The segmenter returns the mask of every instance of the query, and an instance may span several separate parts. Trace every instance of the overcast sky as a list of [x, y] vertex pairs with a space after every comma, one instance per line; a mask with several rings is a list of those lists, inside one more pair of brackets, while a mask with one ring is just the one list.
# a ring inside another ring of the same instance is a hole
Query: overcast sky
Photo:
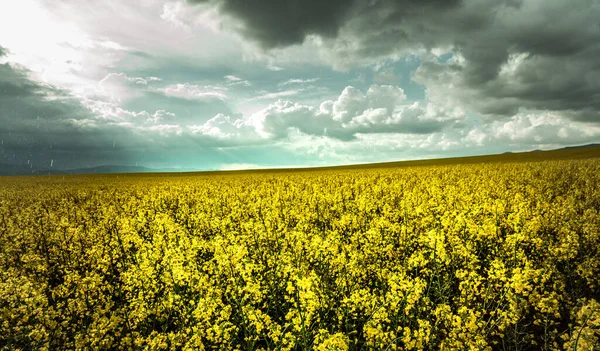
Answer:
[[600, 142], [600, 0], [243, 0], [96, 0], [17, 0], [0, 2], [0, 163], [33, 164], [40, 167], [63, 169], [111, 164], [204, 169], [331, 165], [554, 148]]

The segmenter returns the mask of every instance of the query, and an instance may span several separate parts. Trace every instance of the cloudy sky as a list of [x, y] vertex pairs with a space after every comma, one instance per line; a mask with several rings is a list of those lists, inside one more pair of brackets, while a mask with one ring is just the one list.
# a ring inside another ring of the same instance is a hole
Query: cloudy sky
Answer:
[[261, 167], [330, 165], [531, 150], [600, 142], [600, 1], [596, 0], [221, 0], [96, 0], [20, 0], [0, 2], [0, 163], [25, 164], [62, 169], [104, 165], [136, 165], [157, 168], [227, 169]]

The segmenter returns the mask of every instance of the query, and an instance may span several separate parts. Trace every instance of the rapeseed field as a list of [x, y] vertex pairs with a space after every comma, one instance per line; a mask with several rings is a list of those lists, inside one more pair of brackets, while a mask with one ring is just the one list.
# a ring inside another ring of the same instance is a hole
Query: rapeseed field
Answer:
[[600, 326], [600, 159], [386, 168], [202, 174], [8, 177], [0, 178], [0, 350], [509, 350], [599, 350]]

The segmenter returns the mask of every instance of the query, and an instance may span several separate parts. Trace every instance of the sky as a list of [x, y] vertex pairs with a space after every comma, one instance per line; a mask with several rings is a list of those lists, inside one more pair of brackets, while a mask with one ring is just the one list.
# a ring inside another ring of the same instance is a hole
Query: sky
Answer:
[[0, 163], [28, 165], [44, 168], [67, 169], [105, 165], [121, 165], [201, 170], [319, 166], [548, 149], [600, 142], [600, 0], [243, 0], [95, 0], [21, 0], [0, 2]]

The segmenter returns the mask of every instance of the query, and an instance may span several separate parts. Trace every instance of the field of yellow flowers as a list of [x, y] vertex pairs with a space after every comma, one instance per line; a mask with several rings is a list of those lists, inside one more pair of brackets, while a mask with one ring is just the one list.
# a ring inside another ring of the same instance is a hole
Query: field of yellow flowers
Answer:
[[204, 174], [6, 177], [0, 179], [0, 350], [124, 349], [132, 350], [600, 350], [600, 159], [515, 163], [448, 165], [424, 167]]

